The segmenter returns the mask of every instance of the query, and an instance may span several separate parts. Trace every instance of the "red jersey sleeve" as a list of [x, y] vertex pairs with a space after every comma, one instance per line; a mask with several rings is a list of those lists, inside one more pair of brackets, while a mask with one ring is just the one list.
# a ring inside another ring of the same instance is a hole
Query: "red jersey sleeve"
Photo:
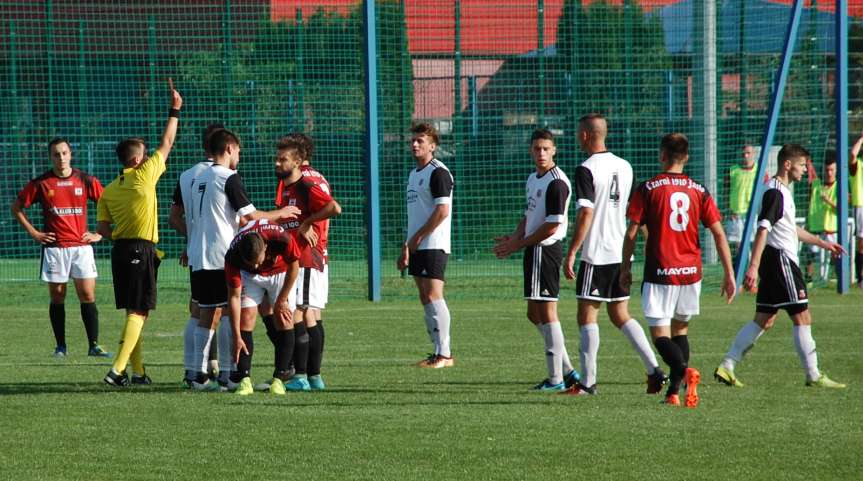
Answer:
[[722, 220], [721, 214], [713, 198], [710, 194], [705, 192], [705, 194], [702, 198], [701, 216], [702, 224], [707, 227]]
[[241, 287], [242, 283], [240, 269], [235, 266], [226, 259], [225, 266], [225, 278], [228, 286], [232, 288], [236, 288]]
[[283, 179], [279, 179], [276, 190], [275, 201], [275, 206], [278, 208], [284, 207], [282, 198], [284, 189], [284, 183]]
[[645, 207], [645, 196], [643, 187], [639, 187], [631, 197], [626, 214], [627, 218], [631, 221], [639, 224], [643, 224], [643, 219]]
[[309, 209], [313, 212], [320, 210], [325, 206], [333, 199], [328, 187], [324, 184], [311, 181], [305, 181], [309, 194]]
[[18, 200], [21, 201], [23, 207], [26, 208], [30, 207], [33, 203], [41, 201], [40, 196], [40, 191], [34, 181], [29, 181], [25, 186], [18, 194]]
[[88, 191], [88, 198], [94, 202], [99, 200], [104, 190], [104, 188], [100, 182], [97, 178], [93, 176], [89, 176]]
[[299, 244], [294, 235], [290, 234], [286, 232], [285, 236], [287, 239], [285, 243], [285, 248], [282, 254], [282, 256], [287, 263], [292, 262], [295, 260], [299, 260], [302, 254], [302, 250]]

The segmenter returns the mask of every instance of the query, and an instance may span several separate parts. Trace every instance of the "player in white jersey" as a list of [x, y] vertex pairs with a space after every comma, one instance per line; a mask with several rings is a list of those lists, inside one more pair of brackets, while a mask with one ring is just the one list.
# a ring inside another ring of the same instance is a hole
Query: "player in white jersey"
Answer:
[[738, 333], [725, 357], [713, 374], [718, 382], [735, 387], [743, 387], [743, 383], [736, 377], [734, 369], [763, 333], [773, 326], [779, 309], [785, 309], [793, 323], [793, 341], [806, 376], [806, 385], [827, 388], [845, 388], [844, 384], [835, 382], [819, 371], [815, 342], [811, 332], [812, 319], [808, 307], [807, 289], [798, 263], [798, 241], [817, 246], [838, 256], [846, 252], [840, 244], [824, 240], [797, 226], [795, 221], [796, 209], [790, 184], [799, 181], [806, 172], [806, 163], [811, 154], [798, 144], [785, 144], [779, 152], [777, 173], [770, 181], [763, 195], [757, 230], [743, 284], [746, 289], [752, 290], [757, 284], [756, 313], [754, 320], [743, 327]]
[[416, 166], [409, 174], [406, 196], [408, 220], [407, 238], [397, 261], [398, 270], [407, 269], [415, 281], [424, 310], [427, 331], [434, 346], [434, 352], [417, 364], [424, 368], [441, 368], [454, 366], [450, 343], [450, 313], [444, 297], [444, 274], [450, 250], [451, 216], [453, 189], [453, 178], [446, 166], [433, 156], [439, 141], [437, 131], [429, 124], [418, 124], [411, 129], [412, 134], [411, 147]]
[[504, 258], [521, 249], [525, 250], [523, 259], [524, 279], [524, 296], [528, 303], [527, 316], [543, 338], [548, 377], [533, 388], [541, 391], [559, 392], [577, 383], [579, 378], [569, 359], [557, 310], [560, 281], [560, 268], [563, 255], [562, 241], [566, 235], [568, 223], [568, 210], [571, 194], [570, 180], [554, 161], [556, 150], [553, 134], [548, 129], [538, 129], [531, 136], [530, 155], [534, 162], [536, 171], [528, 177], [526, 185], [526, 208], [523, 217], [512, 234], [497, 238], [494, 252], [498, 258]]
[[234, 133], [223, 128], [210, 133], [207, 149], [213, 157], [213, 165], [195, 178], [191, 190], [191, 199], [185, 214], [194, 218], [194, 225], [187, 245], [189, 261], [191, 267], [192, 295], [200, 307], [200, 319], [194, 335], [194, 367], [198, 371], [191, 387], [198, 390], [216, 390], [220, 387], [207, 379], [208, 356], [213, 335], [222, 315], [222, 309], [227, 303], [227, 288], [224, 271], [224, 258], [230, 243], [238, 231], [240, 223], [263, 218], [274, 221], [297, 217], [299, 210], [291, 205], [277, 211], [266, 212], [258, 211], [250, 201], [241, 178], [236, 171], [240, 160], [240, 141]]
[[[196, 177], [213, 165], [212, 155], [208, 151], [208, 137], [214, 131], [225, 128], [222, 124], [214, 123], [209, 125], [203, 130], [201, 140], [205, 158], [188, 169], [181, 173], [174, 191], [173, 198], [168, 221], [170, 226], [181, 235], [187, 239], [187, 245], [195, 224], [192, 210], [186, 216], [185, 205], [192, 203], [192, 185]], [[190, 317], [184, 330], [184, 368], [185, 372], [183, 381], [186, 386], [190, 388], [196, 376], [197, 370], [194, 366], [194, 333], [199, 321], [199, 306], [194, 297], [190, 297], [189, 306]], [[222, 366], [215, 365], [215, 349], [210, 350], [210, 372], [214, 371], [217, 366], [224, 376], [228, 376], [231, 368], [230, 356], [226, 355], [222, 356]], [[187, 247], [180, 255], [180, 264], [188, 267]], [[219, 344], [224, 344], [224, 336], [220, 331]], [[230, 350], [230, 345], [221, 345], [219, 349], [226, 348]], [[230, 341], [230, 332], [228, 328], [226, 341]], [[212, 344], [214, 349], [218, 345]], [[190, 266], [190, 276], [192, 271]]]
[[619, 282], [622, 250], [627, 221], [625, 216], [628, 200], [633, 189], [634, 177], [630, 164], [625, 160], [607, 151], [605, 141], [608, 129], [606, 120], [602, 115], [593, 113], [580, 118], [577, 136], [581, 148], [590, 155], [575, 171], [575, 196], [578, 209], [576, 223], [564, 266], [564, 272], [568, 280], [576, 279], [574, 268], [576, 254], [581, 248], [581, 257], [576, 284], [576, 293], [578, 300], [578, 319], [581, 337], [580, 348], [581, 382], [569, 388], [568, 393], [573, 395], [596, 394], [599, 331], [597, 323], [599, 307], [605, 301], [610, 321], [623, 333], [640, 357], [647, 371], [647, 393], [659, 393], [667, 378], [660, 368], [642, 327], [628, 312], [629, 291], [622, 288]]

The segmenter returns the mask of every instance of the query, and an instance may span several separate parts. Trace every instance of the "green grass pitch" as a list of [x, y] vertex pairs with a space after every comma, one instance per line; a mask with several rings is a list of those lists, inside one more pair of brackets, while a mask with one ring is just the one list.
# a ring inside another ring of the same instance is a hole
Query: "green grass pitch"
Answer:
[[[275, 397], [258, 393], [245, 399], [229, 394], [199, 394], [182, 391], [182, 327], [187, 319], [183, 286], [160, 288], [160, 305], [145, 328], [145, 358], [155, 386], [116, 392], [100, 383], [110, 364], [85, 357], [85, 340], [74, 295], [67, 306], [67, 337], [71, 357], [61, 363], [53, 360], [45, 287], [39, 283], [0, 284], [0, 324], [4, 328], [0, 361], [0, 480], [332, 479], [405, 480], [453, 479], [476, 480], [574, 479], [605, 480], [860, 480], [862, 475], [863, 358], [860, 354], [863, 296], [858, 290], [842, 297], [823, 288], [811, 294], [821, 368], [850, 387], [842, 392], [806, 389], [784, 313], [773, 330], [764, 335], [737, 372], [748, 387], [738, 390], [714, 384], [711, 374], [739, 327], [752, 318], [754, 297], [745, 295], [726, 307], [713, 289], [704, 289], [701, 314], [691, 327], [692, 365], [702, 371], [701, 406], [692, 410], [659, 405], [660, 397], [645, 395], [643, 367], [622, 335], [602, 315], [598, 397], [575, 398], [531, 392], [528, 387], [545, 377], [541, 340], [525, 318], [519, 285], [511, 279], [451, 281], [455, 368], [434, 371], [413, 368], [429, 347], [411, 279], [388, 279], [386, 287], [394, 299], [377, 304], [336, 298], [326, 312], [327, 346], [323, 371], [328, 391]], [[121, 327], [121, 314], [113, 309], [110, 283], [99, 282], [102, 345], [114, 352]], [[576, 303], [570, 285], [562, 297], [560, 309], [570, 355], [577, 361]], [[272, 350], [261, 328], [256, 335], [255, 381], [264, 380], [271, 371]], [[632, 310], [638, 317], [640, 301], [635, 297]]]

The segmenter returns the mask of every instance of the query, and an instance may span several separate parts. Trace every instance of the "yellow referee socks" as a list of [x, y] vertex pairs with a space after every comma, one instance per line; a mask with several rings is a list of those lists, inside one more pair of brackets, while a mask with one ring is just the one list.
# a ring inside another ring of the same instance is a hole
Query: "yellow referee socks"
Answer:
[[[128, 314], [126, 318], [126, 322], [122, 333], [117, 354], [113, 366], [115, 372], [120, 373], [124, 371], [133, 351], [137, 345], [144, 325], [145, 317], [137, 314]], [[140, 351], [139, 353], [139, 362], [140, 360]]]
[[137, 375], [142, 376], [145, 374], [145, 370], [143, 361], [142, 342], [142, 338], [144, 337], [139, 335], [137, 342], [134, 348], [131, 353], [130, 357], [130, 361], [132, 366], [133, 373]]

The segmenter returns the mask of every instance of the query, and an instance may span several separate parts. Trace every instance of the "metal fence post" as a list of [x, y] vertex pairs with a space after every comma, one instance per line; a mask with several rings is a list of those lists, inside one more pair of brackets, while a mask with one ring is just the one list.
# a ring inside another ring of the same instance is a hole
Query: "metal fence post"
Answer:
[[[848, 6], [847, 0], [836, 0], [836, 54], [836, 84], [835, 88], [836, 98], [836, 124], [838, 184], [837, 188], [838, 210], [838, 240], [849, 253], [856, 247], [850, 243], [848, 225], [847, 221], [849, 212], [848, 205], [848, 158], [849, 154], [848, 139]], [[837, 292], [841, 294], [847, 293], [850, 288], [850, 266], [849, 255], [842, 255], [838, 262], [837, 269]]]
[[381, 300], [381, 237], [379, 147], [379, 126], [378, 107], [377, 24], [375, 0], [364, 0], [364, 44], [366, 111], [365, 139], [366, 147], [366, 184], [367, 190], [366, 213], [367, 227], [368, 299], [376, 302]]

